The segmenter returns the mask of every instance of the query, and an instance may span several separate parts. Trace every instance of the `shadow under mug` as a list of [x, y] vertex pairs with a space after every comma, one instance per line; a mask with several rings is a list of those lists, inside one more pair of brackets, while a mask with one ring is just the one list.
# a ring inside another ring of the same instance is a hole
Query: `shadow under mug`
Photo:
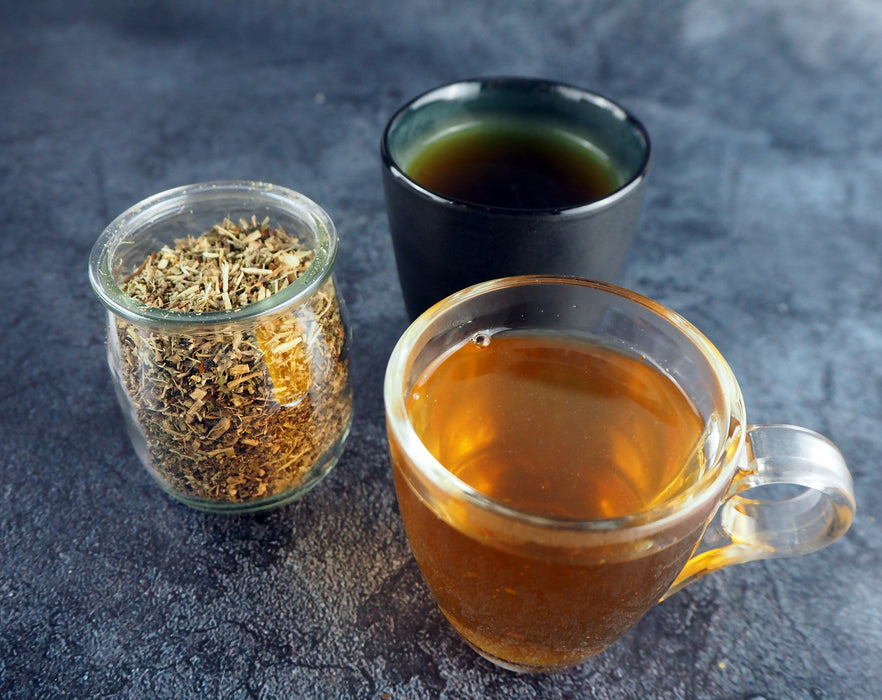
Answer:
[[[393, 475], [401, 514], [415, 559], [442, 612], [475, 650], [498, 665], [520, 671], [545, 671], [574, 665], [605, 649], [635, 625], [654, 605], [709, 572], [740, 562], [804, 554], [826, 546], [848, 531], [856, 508], [851, 476], [837, 447], [817, 433], [794, 426], [753, 426], [746, 424], [741, 390], [724, 358], [694, 326], [672, 311], [644, 297], [612, 285], [570, 278], [528, 276], [486, 282], [452, 295], [420, 316], [401, 337], [388, 361], [384, 391]], [[694, 437], [699, 476], [690, 486], [647, 510], [613, 518], [590, 520], [563, 519], [515, 509], [463, 482], [435, 458], [418, 435], [406, 409], [416, 382], [432, 364], [462, 344], [511, 331], [561, 334], [612, 347], [647, 362], [674, 381], [689, 398], [703, 421], [703, 433]]]
[[[408, 102], [392, 116], [382, 136], [381, 151], [384, 189], [388, 219], [406, 309], [411, 319], [447, 295], [483, 280], [522, 274], [561, 274], [616, 282], [622, 272], [639, 217], [650, 158], [650, 140], [646, 129], [633, 115], [607, 98], [570, 85], [537, 79], [508, 77], [467, 80], [438, 87]], [[510, 119], [535, 126], [542, 134], [552, 133], [598, 151], [614, 172], [618, 186], [601, 198], [570, 206], [539, 208], [514, 208], [451, 197], [430, 188], [410, 175], [410, 165], [425, 149], [447, 135], [489, 123], [496, 119]]]

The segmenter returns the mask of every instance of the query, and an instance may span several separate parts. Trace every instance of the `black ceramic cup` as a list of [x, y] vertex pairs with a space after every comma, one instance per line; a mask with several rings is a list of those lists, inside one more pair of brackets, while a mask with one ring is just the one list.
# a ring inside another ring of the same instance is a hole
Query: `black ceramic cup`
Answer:
[[[381, 147], [385, 199], [399, 278], [407, 311], [412, 319], [443, 297], [477, 282], [513, 275], [536, 274], [572, 275], [616, 283], [624, 267], [640, 213], [650, 158], [650, 139], [644, 126], [624, 108], [601, 96], [570, 85], [531, 78], [490, 78], [462, 81], [438, 87], [411, 100], [394, 114], [383, 133]], [[570, 172], [560, 174], [532, 161], [526, 164], [541, 178], [511, 183], [511, 190], [529, 195], [551, 193], [548, 198], [507, 196], [482, 187], [489, 181], [476, 154], [489, 142], [504, 141], [501, 152], [486, 157], [495, 158], [496, 174], [523, 170], [522, 156], [529, 151], [538, 159], [560, 150]], [[587, 170], [599, 168], [613, 178], [598, 191], [585, 193], [555, 198], [555, 179], [585, 176]], [[436, 174], [449, 168], [447, 183], [437, 184]]]

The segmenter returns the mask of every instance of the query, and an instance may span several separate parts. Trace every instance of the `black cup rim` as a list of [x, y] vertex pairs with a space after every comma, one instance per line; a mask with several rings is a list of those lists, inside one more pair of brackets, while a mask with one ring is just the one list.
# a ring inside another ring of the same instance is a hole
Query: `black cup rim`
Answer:
[[[495, 76], [463, 79], [437, 85], [413, 97], [398, 108], [391, 117], [383, 130], [380, 147], [382, 163], [388, 173], [406, 186], [438, 204], [499, 215], [524, 216], [550, 215], [579, 216], [608, 208], [638, 189], [647, 176], [652, 154], [651, 140], [645, 125], [630, 111], [617, 102], [597, 92], [566, 82], [541, 78], [513, 76]], [[426, 187], [409, 176], [397, 163], [389, 149], [389, 138], [392, 131], [407, 111], [436, 94], [459, 87], [475, 87], [483, 89], [504, 84], [546, 90], [573, 91], [597, 105], [617, 114], [640, 135], [645, 145], [642, 161], [632, 177], [615, 190], [601, 198], [587, 203], [562, 207], [532, 208], [505, 207], [478, 203], [444, 195]]]

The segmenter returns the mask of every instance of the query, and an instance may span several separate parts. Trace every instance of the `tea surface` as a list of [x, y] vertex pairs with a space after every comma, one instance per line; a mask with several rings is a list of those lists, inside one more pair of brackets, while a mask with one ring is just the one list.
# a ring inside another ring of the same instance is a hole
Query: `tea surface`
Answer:
[[693, 454], [702, 431], [703, 422], [688, 398], [672, 380], [648, 363], [602, 346], [551, 335], [504, 333], [465, 343], [429, 368], [414, 388], [408, 408], [413, 425], [430, 452], [449, 470], [479, 491], [514, 508], [535, 514], [578, 519], [612, 518], [648, 509], [690, 486], [699, 476]]
[[408, 175], [425, 187], [448, 197], [478, 204], [506, 208], [529, 209], [560, 209], [593, 202], [613, 192], [623, 183], [607, 156], [588, 141], [564, 130], [538, 121], [518, 120], [489, 120], [442, 133], [417, 154], [405, 169]]

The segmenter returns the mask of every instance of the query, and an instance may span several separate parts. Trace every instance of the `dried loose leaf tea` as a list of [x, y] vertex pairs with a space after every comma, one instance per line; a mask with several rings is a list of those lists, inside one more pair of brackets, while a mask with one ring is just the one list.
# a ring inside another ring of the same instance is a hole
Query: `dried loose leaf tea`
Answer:
[[226, 219], [203, 234], [184, 238], [149, 255], [122, 285], [123, 291], [142, 304], [171, 311], [194, 313], [194, 324], [182, 330], [137, 325], [117, 317], [115, 338], [119, 345], [121, 379], [149, 454], [148, 462], [174, 491], [191, 498], [238, 503], [270, 497], [297, 487], [316, 464], [347, 430], [352, 408], [348, 378], [347, 337], [335, 288], [330, 277], [304, 302], [239, 323], [231, 313], [229, 323], [199, 325], [197, 313], [240, 309], [276, 294], [294, 282], [312, 263], [315, 254], [282, 229], [253, 218], [236, 222]]

